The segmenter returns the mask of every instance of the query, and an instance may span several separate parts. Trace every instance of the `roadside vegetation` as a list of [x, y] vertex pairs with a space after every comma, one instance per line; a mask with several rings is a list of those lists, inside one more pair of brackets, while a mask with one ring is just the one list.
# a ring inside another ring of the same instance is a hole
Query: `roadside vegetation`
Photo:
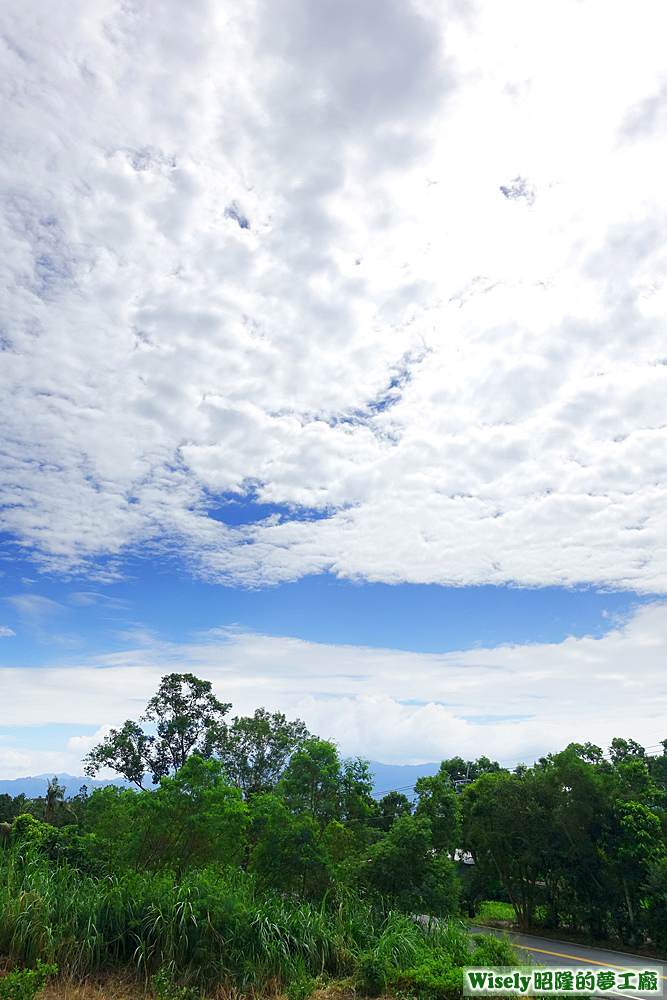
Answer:
[[375, 801], [367, 761], [341, 758], [335, 745], [311, 735], [303, 724], [259, 708], [253, 716], [229, 719], [230, 706], [215, 700], [209, 683], [189, 675], [167, 675], [142, 718], [113, 731], [89, 755], [86, 766], [91, 777], [108, 766], [127, 780], [127, 787], [109, 786], [69, 797], [54, 778], [44, 799], [0, 798], [0, 995], [28, 1000], [45, 984], [45, 997], [112, 981], [165, 1000], [286, 994], [288, 1000], [360, 995], [443, 1000], [460, 996], [463, 965], [515, 964], [509, 941], [469, 936], [462, 919], [505, 920], [511, 913], [521, 928], [561, 928], [667, 951], [667, 755], [651, 758], [633, 741], [615, 740], [607, 757], [596, 746], [575, 746], [510, 774], [488, 759], [443, 761], [438, 775], [417, 781], [414, 800], [394, 791]]

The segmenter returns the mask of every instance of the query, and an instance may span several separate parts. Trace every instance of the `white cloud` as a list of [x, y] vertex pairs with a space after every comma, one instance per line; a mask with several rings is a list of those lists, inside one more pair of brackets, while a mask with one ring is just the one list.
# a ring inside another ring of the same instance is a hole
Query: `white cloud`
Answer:
[[80, 768], [80, 764], [76, 756], [56, 751], [39, 751], [24, 749], [15, 749], [0, 746], [0, 774], [3, 780], [11, 780], [15, 778], [43, 774], [72, 773], [72, 768]]
[[104, 740], [109, 733], [112, 727], [108, 725], [102, 725], [94, 734], [90, 735], [76, 736], [70, 737], [67, 743], [67, 750], [79, 757], [86, 755], [92, 748]]
[[22, 616], [32, 619], [40, 620], [60, 614], [66, 609], [57, 602], [43, 596], [29, 593], [6, 596], [4, 600], [11, 604], [16, 611]]
[[[2, 525], [47, 569], [90, 569], [101, 579], [122, 573], [122, 553], [181, 551], [194, 571], [213, 579], [249, 583], [272, 582], [322, 570], [369, 580], [540, 585], [587, 581], [656, 592], [667, 591], [665, 503], [665, 292], [666, 238], [663, 4], [650, 0], [632, 12], [603, 0], [461, 4], [394, 0], [256, 0], [252, 3], [169, 2], [42, 5], [30, 0], [2, 9], [6, 145], [1, 238], [4, 254]], [[206, 515], [221, 490], [287, 506], [285, 518], [234, 529]], [[330, 515], [303, 521], [303, 509]]]
[[6, 626], [0, 626], [0, 637], [8, 637], [15, 636], [16, 633], [10, 628]]
[[102, 656], [84, 665], [47, 667], [33, 670], [0, 668], [5, 714], [18, 726], [54, 723], [99, 726], [94, 735], [72, 737], [67, 744], [70, 771], [74, 755], [82, 756], [109, 731], [127, 718], [138, 718], [165, 672], [189, 671], [213, 681], [217, 696], [234, 704], [233, 713], [248, 714], [260, 705], [303, 718], [313, 731], [339, 742], [342, 752], [390, 762], [436, 760], [455, 754], [473, 757], [483, 753], [511, 764], [562, 748], [571, 740], [596, 742], [605, 747], [614, 735], [631, 736], [651, 747], [667, 736], [667, 696], [664, 692], [664, 651], [667, 645], [667, 603], [643, 606], [625, 623], [619, 623], [602, 638], [568, 638], [564, 642], [467, 650], [439, 655], [312, 643], [288, 638], [217, 630], [188, 645], [154, 640], [129, 652]]

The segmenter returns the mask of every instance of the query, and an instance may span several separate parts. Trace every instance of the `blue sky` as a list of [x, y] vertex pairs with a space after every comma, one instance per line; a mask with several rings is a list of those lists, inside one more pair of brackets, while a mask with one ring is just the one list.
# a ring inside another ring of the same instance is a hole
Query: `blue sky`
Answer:
[[659, 0], [632, 9], [599, 0], [460, 4], [454, 0], [203, 0], [51, 4], [28, 0], [0, 11], [0, 95], [7, 138], [0, 192], [2, 263], [0, 311], [0, 640], [0, 777], [79, 768], [81, 756], [111, 727], [138, 713], [167, 670], [199, 671], [241, 713], [262, 704], [300, 717], [347, 752], [396, 763], [438, 759], [453, 753], [525, 760], [578, 738], [606, 742], [621, 732], [650, 742], [667, 727], [664, 660], [667, 638], [667, 447], [667, 212], [662, 165], [667, 154], [667, 93]]

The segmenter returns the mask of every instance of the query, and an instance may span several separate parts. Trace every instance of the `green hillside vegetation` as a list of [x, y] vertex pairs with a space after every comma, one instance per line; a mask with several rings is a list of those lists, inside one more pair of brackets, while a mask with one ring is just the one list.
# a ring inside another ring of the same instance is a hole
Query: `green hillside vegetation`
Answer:
[[87, 774], [110, 766], [133, 787], [109, 786], [68, 799], [54, 778], [44, 799], [0, 797], [0, 955], [7, 970], [35, 969], [40, 961], [71, 981], [128, 971], [154, 996], [168, 998], [287, 993], [288, 1000], [304, 1000], [316, 990], [338, 989], [344, 994], [444, 1000], [460, 996], [462, 965], [516, 962], [508, 941], [468, 937], [461, 919], [490, 912], [489, 901], [527, 930], [538, 925], [667, 951], [667, 755], [649, 758], [634, 741], [614, 740], [608, 756], [589, 744], [577, 745], [510, 773], [486, 758], [443, 761], [438, 775], [418, 780], [413, 801], [396, 791], [375, 802], [367, 761], [341, 758], [336, 746], [309, 733], [304, 725], [260, 708], [250, 717], [228, 719], [230, 706], [215, 700], [209, 683], [189, 675], [167, 675], [142, 718], [113, 731], [86, 759]]

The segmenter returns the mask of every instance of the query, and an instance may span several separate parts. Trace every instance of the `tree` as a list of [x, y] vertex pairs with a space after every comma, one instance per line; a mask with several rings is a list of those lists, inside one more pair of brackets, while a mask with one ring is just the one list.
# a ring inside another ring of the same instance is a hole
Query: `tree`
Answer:
[[645, 756], [645, 749], [633, 740], [627, 740], [620, 738], [613, 738], [609, 750], [612, 764], [616, 765], [620, 762], [638, 758], [643, 759]]
[[110, 786], [95, 790], [89, 799], [86, 812], [86, 825], [95, 835], [97, 841], [116, 864], [140, 870], [169, 869], [179, 873], [188, 868], [216, 862], [224, 864], [240, 859], [245, 847], [244, 833], [247, 822], [247, 806], [242, 800], [238, 789], [228, 784], [220, 762], [214, 759], [205, 760], [192, 753], [180, 769], [171, 776], [162, 778], [158, 789], [138, 791]]
[[256, 874], [256, 891], [272, 888], [284, 892], [294, 892], [302, 898], [324, 895], [330, 883], [328, 868], [329, 859], [318, 824], [310, 815], [302, 813], [291, 813], [282, 799], [269, 793], [265, 793], [254, 797], [251, 806], [253, 813], [253, 837], [257, 841], [250, 855], [249, 870]]
[[202, 680], [191, 674], [172, 673], [163, 677], [156, 694], [149, 702], [141, 721], [155, 723], [157, 735], [148, 734], [137, 722], [128, 719], [120, 730], [112, 729], [103, 742], [92, 749], [85, 759], [84, 773], [92, 778], [103, 767], [111, 768], [128, 780], [142, 788], [146, 773], [151, 774], [153, 783], [158, 784], [161, 778], [180, 769], [192, 753], [209, 760], [221, 740], [225, 715], [231, 707], [231, 703], [222, 703], [213, 695], [211, 682]]
[[241, 789], [245, 798], [264, 792], [271, 792], [279, 781], [292, 754], [304, 745], [311, 736], [303, 722], [298, 719], [289, 723], [284, 715], [278, 712], [270, 713], [263, 707], [256, 710], [253, 716], [235, 718], [232, 724], [223, 728], [217, 749], [230, 781]]
[[443, 760], [440, 765], [439, 774], [450, 781], [454, 787], [464, 785], [477, 779], [481, 774], [490, 773], [495, 773], [502, 770], [498, 762], [494, 762], [484, 756], [472, 761], [465, 761], [459, 756], [449, 759]]
[[362, 822], [377, 813], [378, 805], [372, 795], [373, 785], [373, 776], [370, 771], [370, 762], [359, 758], [349, 758], [342, 761], [342, 817], [349, 822], [357, 821]]
[[222, 703], [213, 695], [211, 682], [202, 680], [189, 673], [183, 674], [172, 673], [163, 677], [157, 692], [149, 702], [141, 721], [155, 722], [157, 729], [157, 739], [153, 747], [154, 783], [161, 777], [180, 769], [192, 753], [206, 759], [211, 757], [221, 738], [224, 717], [231, 707], [231, 703]]
[[667, 740], [662, 740], [661, 744], [663, 748], [663, 753], [657, 756], [647, 757], [647, 763], [650, 775], [656, 787], [656, 798], [664, 808], [667, 801]]
[[362, 878], [371, 889], [409, 911], [422, 913], [427, 912], [443, 916], [452, 914], [458, 910], [459, 886], [454, 867], [448, 858], [434, 856], [430, 821], [425, 816], [415, 817], [404, 814], [394, 821], [387, 836], [370, 848], [370, 859], [363, 867]]
[[93, 778], [101, 768], [110, 768], [132, 783], [143, 789], [144, 773], [153, 771], [153, 757], [152, 753], [155, 737], [144, 733], [139, 724], [131, 720], [126, 720], [121, 729], [112, 728], [103, 741], [91, 750], [84, 760], [84, 774]]
[[454, 790], [446, 772], [441, 770], [437, 775], [419, 778], [415, 785], [418, 801], [414, 812], [415, 816], [426, 816], [430, 821], [432, 830], [433, 844], [436, 849], [453, 855], [455, 850], [460, 844], [460, 807], [459, 798]]
[[293, 755], [282, 777], [278, 790], [291, 812], [307, 814], [317, 823], [321, 830], [333, 819], [340, 819], [342, 812], [342, 767], [336, 746], [330, 742], [311, 737], [298, 752]]
[[59, 785], [57, 776], [48, 782], [45, 802], [44, 817], [44, 822], [53, 825], [55, 822], [57, 803], [64, 801], [65, 787]]
[[372, 797], [373, 778], [369, 770], [369, 762], [358, 758], [341, 761], [337, 748], [333, 743], [313, 737], [306, 741], [291, 758], [277, 790], [293, 813], [304, 812], [316, 821], [322, 832], [332, 820], [343, 820], [359, 824], [377, 811], [377, 804]]
[[391, 827], [395, 819], [403, 815], [411, 815], [412, 811], [412, 806], [408, 798], [404, 794], [397, 791], [391, 791], [380, 800], [379, 805], [380, 819], [378, 823], [379, 828], [387, 832]]
[[665, 852], [658, 818], [646, 805], [635, 801], [616, 801], [613, 807], [611, 819], [600, 846], [618, 884], [625, 904], [629, 926], [625, 927], [625, 918], [619, 921], [618, 931], [625, 940], [632, 935], [644, 887], [652, 867], [664, 858]]
[[519, 928], [529, 930], [541, 890], [538, 886], [544, 870], [545, 836], [549, 834], [548, 816], [535, 772], [529, 771], [524, 775], [509, 774], [506, 770], [482, 775], [464, 790], [462, 797], [463, 839], [476, 861], [478, 857], [491, 857], [514, 910]]

